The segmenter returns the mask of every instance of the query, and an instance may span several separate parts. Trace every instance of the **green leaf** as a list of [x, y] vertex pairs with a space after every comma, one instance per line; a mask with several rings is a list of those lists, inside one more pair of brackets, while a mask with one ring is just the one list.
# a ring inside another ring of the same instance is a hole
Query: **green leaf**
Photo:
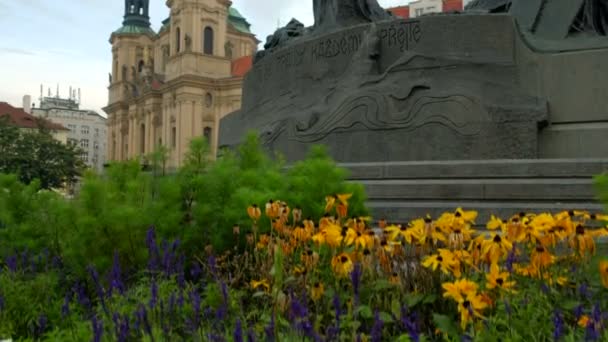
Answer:
[[409, 336], [410, 335], [404, 334], [402, 335], [397, 338], [397, 342], [410, 342], [411, 340]]
[[385, 323], [393, 323], [394, 321], [393, 317], [389, 314], [385, 312], [380, 312], [379, 315], [380, 319]]
[[354, 311], [363, 318], [366, 319], [371, 319], [373, 316], [372, 311], [370, 307], [366, 305], [361, 305]]
[[445, 315], [437, 314], [433, 314], [433, 320], [438, 329], [442, 332], [447, 334], [452, 337], [459, 337], [459, 330], [457, 326], [453, 320], [449, 317]]
[[408, 306], [409, 309], [413, 308], [423, 301], [423, 300], [425, 297], [424, 295], [420, 294], [411, 294], [406, 297], [406, 302]]

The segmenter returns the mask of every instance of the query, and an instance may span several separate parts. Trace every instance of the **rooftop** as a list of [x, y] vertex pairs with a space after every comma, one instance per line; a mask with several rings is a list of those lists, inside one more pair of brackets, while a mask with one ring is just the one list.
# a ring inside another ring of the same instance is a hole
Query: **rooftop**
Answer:
[[32, 115], [27, 113], [21, 108], [17, 108], [12, 106], [5, 102], [0, 102], [0, 117], [8, 116], [12, 124], [20, 128], [34, 129], [42, 127], [47, 129], [54, 130], [61, 130], [68, 131], [68, 129], [61, 125], [43, 119], [37, 118]]
[[251, 34], [250, 27], [251, 26], [249, 22], [242, 16], [238, 10], [233, 7], [229, 7], [229, 15], [228, 19], [230, 24], [238, 31], [244, 33]]

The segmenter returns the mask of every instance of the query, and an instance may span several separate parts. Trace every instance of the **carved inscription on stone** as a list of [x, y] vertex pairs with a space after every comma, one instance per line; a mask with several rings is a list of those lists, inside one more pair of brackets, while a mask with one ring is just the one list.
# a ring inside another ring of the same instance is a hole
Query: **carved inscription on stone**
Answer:
[[398, 47], [402, 53], [411, 48], [413, 44], [419, 43], [422, 37], [422, 32], [420, 24], [420, 21], [398, 21], [391, 24], [391, 25], [380, 30], [379, 34], [383, 44], [389, 47], [389, 48]]

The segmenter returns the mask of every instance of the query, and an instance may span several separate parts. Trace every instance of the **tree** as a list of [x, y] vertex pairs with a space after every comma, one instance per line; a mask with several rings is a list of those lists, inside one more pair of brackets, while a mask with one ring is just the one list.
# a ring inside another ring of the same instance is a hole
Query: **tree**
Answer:
[[12, 125], [5, 119], [0, 118], [0, 173], [15, 173], [22, 182], [28, 184], [38, 179], [42, 188], [46, 189], [53, 188], [60, 188], [67, 184], [73, 184], [84, 169], [84, 164], [79, 157], [80, 151], [77, 147], [69, 144], [65, 145], [53, 138], [49, 131], [43, 128], [32, 131], [21, 131]]

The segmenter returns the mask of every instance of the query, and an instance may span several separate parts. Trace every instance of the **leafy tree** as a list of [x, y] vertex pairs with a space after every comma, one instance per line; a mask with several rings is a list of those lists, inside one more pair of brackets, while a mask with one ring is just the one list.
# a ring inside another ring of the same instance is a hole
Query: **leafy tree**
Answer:
[[7, 118], [0, 120], [0, 172], [17, 174], [22, 182], [29, 184], [37, 178], [40, 182], [40, 186], [44, 189], [64, 187], [65, 183], [71, 184], [75, 182], [76, 178], [80, 175], [84, 167], [83, 162], [79, 159], [80, 150], [71, 144], [65, 145], [53, 138], [49, 131], [43, 128], [35, 131], [20, 131], [15, 127], [9, 124]]

